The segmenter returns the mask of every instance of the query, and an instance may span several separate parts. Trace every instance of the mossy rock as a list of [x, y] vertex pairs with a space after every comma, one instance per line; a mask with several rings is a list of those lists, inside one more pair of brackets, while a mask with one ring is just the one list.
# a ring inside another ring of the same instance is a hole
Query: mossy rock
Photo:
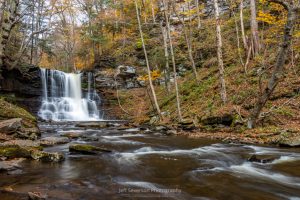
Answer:
[[59, 153], [53, 153], [47, 152], [36, 150], [32, 150], [31, 153], [31, 157], [35, 160], [37, 160], [47, 162], [60, 162], [64, 160], [65, 159], [63, 154]]
[[113, 151], [107, 149], [94, 146], [90, 145], [80, 144], [72, 144], [71, 146], [70, 144], [69, 151], [73, 153], [89, 154], [93, 155], [105, 152], [108, 153]]
[[15, 158], [29, 158], [31, 157], [31, 153], [29, 149], [30, 148], [23, 148], [17, 145], [9, 145], [7, 146], [0, 146], [0, 157]]
[[36, 122], [37, 122], [36, 118], [24, 109], [22, 108], [7, 102], [1, 97], [0, 98], [0, 121], [1, 119], [3, 120], [15, 118], [21, 118], [23, 119], [23, 123], [25, 127], [26, 128], [30, 128], [35, 127]]

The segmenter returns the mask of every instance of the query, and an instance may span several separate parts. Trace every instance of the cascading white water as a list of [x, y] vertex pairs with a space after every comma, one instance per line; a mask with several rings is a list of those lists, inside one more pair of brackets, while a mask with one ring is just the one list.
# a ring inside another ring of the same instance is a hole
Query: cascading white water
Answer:
[[97, 106], [100, 102], [100, 99], [94, 88], [93, 75], [92, 73], [88, 73], [88, 90], [84, 98], [82, 93], [81, 74], [70, 73], [66, 73], [56, 70], [41, 69], [41, 75], [43, 90], [43, 100], [42, 105], [38, 114], [41, 118], [45, 120], [62, 121], [93, 121], [100, 120], [100, 113]]

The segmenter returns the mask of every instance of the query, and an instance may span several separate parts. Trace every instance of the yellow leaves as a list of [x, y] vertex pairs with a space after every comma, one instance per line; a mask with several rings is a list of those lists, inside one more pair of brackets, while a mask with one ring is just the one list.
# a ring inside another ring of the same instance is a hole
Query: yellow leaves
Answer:
[[276, 24], [277, 20], [276, 17], [271, 15], [272, 14], [261, 12], [263, 11], [259, 11], [258, 14], [257, 20], [260, 21], [270, 24]]
[[[161, 77], [161, 72], [159, 70], [155, 70], [151, 72], [151, 78], [152, 80], [156, 80]], [[149, 76], [148, 75], [145, 75], [138, 77], [138, 80], [141, 81], [145, 81], [149, 80]]]

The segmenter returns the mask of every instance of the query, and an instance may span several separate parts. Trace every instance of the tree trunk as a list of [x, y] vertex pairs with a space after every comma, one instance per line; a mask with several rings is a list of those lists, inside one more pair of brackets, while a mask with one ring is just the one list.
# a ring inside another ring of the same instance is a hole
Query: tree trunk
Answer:
[[263, 108], [273, 93], [275, 89], [279, 83], [284, 77], [284, 67], [286, 60], [289, 47], [290, 49], [292, 38], [292, 34], [294, 26], [296, 19], [296, 13], [299, 12], [299, 8], [292, 8], [285, 3], [281, 3], [284, 1], [277, 0], [269, 1], [271, 2], [280, 3], [280, 4], [285, 6], [285, 7], [288, 11], [288, 17], [286, 22], [282, 44], [280, 45], [278, 53], [277, 58], [272, 75], [268, 82], [268, 84], [263, 93], [263, 94], [258, 97], [258, 102], [257, 102], [255, 107], [251, 114], [250, 118], [248, 121], [248, 128], [253, 128], [255, 127], [260, 116], [260, 114]]
[[248, 47], [246, 38], [245, 33], [244, 23], [243, 10], [244, 5], [243, 0], [241, 0], [240, 7], [240, 17], [241, 29], [242, 37], [244, 48], [247, 52]]
[[256, 9], [256, 1], [254, 0], [250, 0], [251, 20], [250, 18], [251, 32], [251, 37], [253, 44], [253, 50], [255, 55], [252, 56], [254, 56], [258, 54], [261, 48], [259, 39], [258, 30], [257, 16]]
[[168, 37], [170, 49], [172, 61], [173, 67], [174, 79], [175, 87], [176, 97], [177, 109], [178, 115], [178, 119], [180, 122], [183, 121], [181, 110], [180, 99], [179, 93], [179, 89], [177, 79], [177, 74], [175, 58], [174, 52], [172, 39], [170, 27], [169, 16], [167, 10], [167, 5], [165, 0], [163, 0], [164, 9], [164, 13], [166, 21]]
[[161, 112], [159, 106], [156, 95], [152, 80], [150, 67], [147, 53], [146, 48], [144, 41], [144, 38], [142, 29], [141, 24], [140, 17], [139, 13], [137, 0], [135, 0], [135, 5], [137, 18], [138, 22], [139, 30], [141, 38], [143, 49], [145, 56], [146, 63], [147, 67], [147, 69], [149, 80], [150, 88], [153, 96], [154, 102], [158, 115], [162, 118]]
[[171, 91], [170, 86], [170, 74], [169, 57], [168, 44], [167, 42], [168, 38], [167, 34], [168, 35], [166, 28], [164, 27], [162, 21], [160, 24], [162, 32], [163, 38], [164, 47], [165, 55], [165, 62], [166, 60], [165, 67], [165, 81], [166, 89], [168, 93]]
[[227, 96], [225, 80], [224, 76], [224, 66], [223, 62], [222, 45], [221, 28], [219, 14], [220, 16], [219, 11], [218, 0], [214, 0], [215, 15], [216, 23], [217, 44], [217, 55], [218, 61], [219, 75], [221, 90], [220, 95], [221, 93], [221, 98], [224, 104], [227, 102]]
[[200, 11], [199, 4], [199, 0], [195, 0], [197, 14], [198, 30], [199, 29], [201, 28], [201, 22]]

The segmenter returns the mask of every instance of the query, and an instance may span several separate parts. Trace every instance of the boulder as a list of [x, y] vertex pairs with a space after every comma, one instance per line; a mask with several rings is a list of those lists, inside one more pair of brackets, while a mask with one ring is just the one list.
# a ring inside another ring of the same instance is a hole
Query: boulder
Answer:
[[42, 138], [40, 141], [41, 145], [44, 146], [51, 146], [63, 144], [66, 144], [70, 142], [70, 139], [67, 137], [44, 137], [46, 138]]
[[300, 136], [296, 136], [292, 137], [282, 138], [279, 142], [279, 146], [286, 147], [300, 147]]
[[90, 145], [82, 144], [72, 144], [71, 146], [70, 144], [69, 151], [73, 153], [89, 154], [93, 154], [91, 155], [95, 154], [104, 153], [109, 153], [113, 151], [103, 148]]
[[16, 118], [8, 120], [0, 121], [0, 132], [10, 134], [15, 132], [21, 128], [22, 124], [22, 119], [20, 118]]

